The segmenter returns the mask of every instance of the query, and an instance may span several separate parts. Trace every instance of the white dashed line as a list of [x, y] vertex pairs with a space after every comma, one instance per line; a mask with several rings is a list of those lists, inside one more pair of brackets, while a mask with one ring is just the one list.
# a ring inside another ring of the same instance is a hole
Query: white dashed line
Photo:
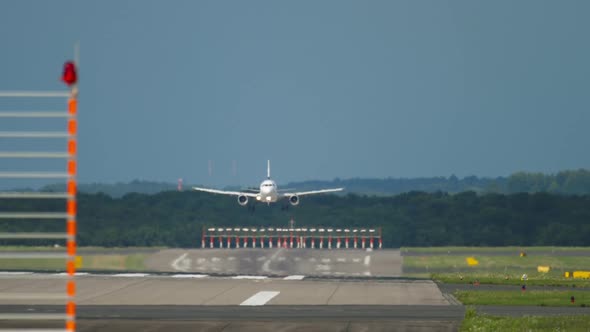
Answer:
[[353, 262], [356, 263], [358, 263], [362, 260], [359, 258], [353, 258]]
[[239, 305], [246, 306], [261, 306], [265, 304], [280, 293], [281, 292], [275, 291], [260, 291], [243, 302]]
[[258, 280], [266, 279], [269, 277], [265, 276], [255, 276], [245, 275], [241, 275], [239, 276], [235, 276], [231, 278], [234, 279], [241, 279]]
[[151, 274], [143, 273], [123, 273], [119, 274], [115, 274], [111, 276], [120, 277], [143, 277], [148, 276]]
[[219, 262], [220, 260], [220, 258], [216, 257], [214, 257], [210, 260], [213, 262]]
[[34, 273], [32, 272], [16, 272], [4, 271], [0, 271], [0, 276], [5, 275], [11, 276], [14, 275], [30, 275]]
[[346, 262], [346, 258], [337, 258], [337, 262]]
[[[78, 276], [82, 276], [89, 275], [89, 273], [83, 272], [77, 272], [73, 275]], [[62, 276], [68, 276], [70, 275], [66, 272], [64, 272], [55, 274], [53, 275]]]
[[324, 258], [321, 260], [323, 263], [327, 263], [331, 262], [331, 259], [330, 258]]
[[205, 278], [210, 276], [203, 274], [176, 274], [178, 275], [173, 275], [170, 277], [175, 278]]
[[312, 258], [314, 257], [310, 258], [309, 259], [310, 262], [315, 262], [316, 260], [316, 258]]
[[302, 280], [306, 277], [303, 275], [292, 275], [288, 276], [282, 279], [285, 280]]
[[319, 271], [327, 271], [331, 270], [331, 266], [329, 265], [323, 265], [319, 264], [321, 265], [316, 265], [316, 270]]
[[232, 256], [230, 257], [228, 257], [228, 261], [234, 261], [236, 258]]
[[366, 257], [365, 255], [364, 261], [364, 265], [369, 266], [370, 264], [370, 262], [371, 256], [367, 255]]

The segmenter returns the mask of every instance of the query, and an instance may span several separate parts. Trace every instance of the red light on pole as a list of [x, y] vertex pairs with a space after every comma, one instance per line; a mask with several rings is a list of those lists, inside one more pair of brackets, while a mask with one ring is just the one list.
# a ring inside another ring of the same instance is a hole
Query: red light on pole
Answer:
[[75, 63], [72, 61], [68, 61], [64, 64], [63, 68], [63, 72], [61, 80], [67, 85], [70, 86], [76, 84], [77, 80], [77, 73]]

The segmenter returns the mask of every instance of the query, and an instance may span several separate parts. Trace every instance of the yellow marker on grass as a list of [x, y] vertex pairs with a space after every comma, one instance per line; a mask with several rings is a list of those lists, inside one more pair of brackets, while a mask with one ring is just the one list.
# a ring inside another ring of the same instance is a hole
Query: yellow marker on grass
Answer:
[[82, 257], [80, 256], [76, 256], [75, 259], [75, 265], [76, 269], [78, 269], [82, 267]]
[[473, 257], [467, 257], [466, 260], [468, 265], [471, 266], [475, 266], [479, 264], [478, 260]]

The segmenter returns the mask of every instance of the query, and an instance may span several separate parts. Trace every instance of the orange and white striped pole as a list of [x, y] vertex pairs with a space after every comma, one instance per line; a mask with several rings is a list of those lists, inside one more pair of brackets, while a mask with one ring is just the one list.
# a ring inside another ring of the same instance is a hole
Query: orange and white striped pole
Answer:
[[67, 145], [69, 158], [67, 164], [67, 172], [68, 176], [67, 189], [68, 197], [66, 205], [67, 215], [67, 271], [68, 279], [66, 289], [67, 294], [66, 315], [66, 331], [73, 332], [76, 330], [76, 306], [75, 302], [76, 288], [75, 276], [76, 270], [76, 257], [77, 211], [77, 203], [76, 199], [77, 193], [77, 184], [76, 180], [77, 172], [77, 131], [78, 127], [77, 120], [77, 98], [74, 89], [72, 95], [68, 101], [68, 110], [69, 116], [68, 125], [68, 140]]

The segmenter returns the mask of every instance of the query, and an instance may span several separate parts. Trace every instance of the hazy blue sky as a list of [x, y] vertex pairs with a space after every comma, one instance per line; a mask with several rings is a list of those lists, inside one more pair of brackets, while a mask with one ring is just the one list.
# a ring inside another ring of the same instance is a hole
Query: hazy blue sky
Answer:
[[[255, 184], [265, 176], [265, 159], [272, 159], [274, 178], [281, 183], [299, 180], [362, 177], [405, 177], [449, 175], [499, 176], [522, 170], [547, 172], [590, 167], [590, 84], [589, 1], [498, 0], [494, 1], [341, 1], [1, 1], [0, 12], [0, 90], [29, 89], [63, 89], [59, 79], [62, 62], [72, 57], [74, 41], [80, 40], [80, 182], [146, 180], [173, 181], [182, 176], [186, 182], [212, 185]], [[1, 121], [0, 130], [10, 130], [19, 124]], [[214, 160], [213, 177], [208, 176], [208, 160]], [[238, 175], [232, 175], [232, 159], [237, 161]]]

